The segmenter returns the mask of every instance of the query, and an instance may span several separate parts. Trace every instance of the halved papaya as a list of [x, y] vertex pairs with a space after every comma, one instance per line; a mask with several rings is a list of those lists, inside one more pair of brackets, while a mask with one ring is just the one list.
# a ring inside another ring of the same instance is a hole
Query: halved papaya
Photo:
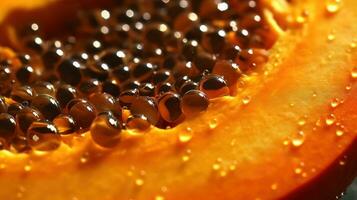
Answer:
[[[317, 0], [305, 1], [293, 1], [286, 7], [290, 13], [282, 13], [279, 9], [284, 1], [262, 1], [266, 7], [266, 13], [277, 20], [276, 27], [288, 27], [287, 31], [278, 28], [279, 39], [272, 49], [270, 58], [267, 64], [256, 72], [244, 78], [244, 85], [235, 97], [224, 97], [213, 100], [207, 111], [192, 119], [188, 119], [172, 129], [164, 130], [152, 127], [145, 133], [134, 131], [123, 131], [121, 144], [113, 149], [102, 149], [93, 144], [89, 134], [85, 134], [72, 140], [69, 145], [63, 145], [56, 151], [43, 153], [33, 152], [24, 154], [0, 151], [0, 199], [157, 199], [323, 199], [335, 199], [355, 177], [357, 166], [356, 149], [357, 117], [357, 93], [356, 76], [357, 56], [355, 48], [357, 28], [351, 25], [357, 18], [357, 2], [350, 0], [323, 3]], [[0, 3], [4, 16], [14, 9], [26, 7], [30, 10], [52, 4], [45, 1], [4, 1]], [[46, 19], [55, 8], [41, 9], [41, 18]], [[12, 24], [17, 22], [12, 20], [10, 23], [4, 23], [4, 31]], [[13, 45], [11, 37], [2, 43], [8, 45]], [[11, 14], [12, 19], [16, 19], [16, 14]], [[62, 4], [58, 3], [56, 8], [60, 9]]]

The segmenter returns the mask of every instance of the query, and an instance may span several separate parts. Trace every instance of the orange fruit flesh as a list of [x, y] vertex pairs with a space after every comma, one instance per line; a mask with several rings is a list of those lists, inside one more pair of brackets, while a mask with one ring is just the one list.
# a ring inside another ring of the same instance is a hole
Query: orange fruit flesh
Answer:
[[[353, 0], [345, 0], [339, 12], [332, 16], [326, 15], [326, 9], [319, 0], [307, 2], [297, 1], [295, 10], [306, 9], [310, 14], [302, 26], [284, 33], [272, 49], [269, 63], [262, 69], [244, 80], [246, 85], [239, 91], [237, 96], [220, 98], [212, 102], [207, 112], [170, 130], [161, 130], [154, 128], [144, 133], [125, 131], [120, 145], [114, 149], [107, 150], [99, 148], [93, 144], [88, 134], [82, 137], [70, 140], [70, 145], [62, 145], [59, 150], [49, 153], [14, 154], [4, 151], [0, 152], [0, 198], [7, 199], [17, 196], [26, 199], [38, 199], [47, 197], [53, 199], [151, 199], [160, 198], [170, 199], [332, 199], [346, 187], [356, 174], [357, 164], [356, 160], [357, 102], [357, 85], [350, 73], [357, 64], [357, 54], [350, 44], [354, 42], [357, 27], [351, 26], [357, 18], [357, 3]], [[336, 98], [344, 101], [335, 108], [331, 108], [331, 102]], [[192, 138], [186, 143], [181, 142], [184, 136]], [[334, 35], [334, 41], [327, 40], [330, 34]], [[335, 134], [339, 131], [344, 131], [342, 137]], [[0, 4], [8, 6], [10, 1], [4, 1]]]

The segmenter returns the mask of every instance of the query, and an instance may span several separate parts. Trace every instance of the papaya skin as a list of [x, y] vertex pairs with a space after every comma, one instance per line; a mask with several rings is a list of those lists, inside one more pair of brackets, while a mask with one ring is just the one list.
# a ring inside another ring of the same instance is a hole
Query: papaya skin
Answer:
[[[13, 199], [19, 197], [23, 199], [108, 199], [158, 199], [162, 196], [166, 199], [254, 199], [317, 199], [326, 200], [333, 199], [343, 191], [356, 175], [357, 163], [357, 83], [351, 76], [352, 69], [357, 66], [357, 53], [350, 45], [356, 37], [357, 27], [351, 25], [357, 18], [357, 2], [353, 0], [345, 0], [339, 12], [332, 16], [327, 15], [324, 5], [319, 0], [301, 1], [294, 2], [292, 9], [305, 9], [310, 12], [307, 21], [301, 27], [293, 28], [282, 35], [271, 51], [270, 61], [257, 72], [244, 79], [244, 87], [238, 89], [238, 95], [234, 97], [226, 97], [214, 100], [206, 112], [195, 118], [187, 120], [173, 129], [163, 130], [152, 128], [143, 134], [124, 130], [121, 144], [113, 149], [101, 149], [93, 144], [89, 134], [71, 139], [58, 150], [48, 153], [16, 154], [0, 151], [0, 199]], [[193, 136], [188, 143], [179, 142], [179, 134], [187, 133], [189, 127]], [[302, 146], [294, 147], [291, 139], [298, 138], [299, 130], [305, 134]], [[338, 122], [345, 127], [343, 136], [336, 136]], [[332, 108], [330, 103], [336, 98], [344, 101], [339, 106]], [[332, 113], [336, 121], [331, 125], [327, 125], [326, 120]], [[333, 32], [336, 40], [328, 41], [326, 37]], [[1, 1], [0, 8], [7, 6], [6, 1]], [[249, 103], [243, 103], [243, 99], [250, 99]], [[304, 123], [297, 124], [304, 118]]]

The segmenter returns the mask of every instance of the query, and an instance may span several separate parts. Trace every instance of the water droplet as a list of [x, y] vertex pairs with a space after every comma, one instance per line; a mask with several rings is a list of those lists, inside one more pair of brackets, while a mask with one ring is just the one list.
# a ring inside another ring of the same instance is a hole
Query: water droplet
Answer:
[[2, 163], [1, 165], [0, 163], [0, 169], [5, 169], [6, 168], [6, 164]]
[[318, 119], [315, 124], [317, 127], [322, 127], [322, 123], [321, 119]]
[[336, 98], [332, 100], [330, 104], [332, 108], [335, 108], [340, 105], [341, 101], [337, 98]]
[[293, 146], [294, 147], [298, 147], [302, 146], [305, 140], [305, 135], [303, 131], [299, 131], [293, 139], [292, 137], [291, 143]]
[[298, 167], [299, 168], [295, 168], [294, 171], [295, 174], [301, 174], [302, 173], [302, 169]]
[[183, 155], [182, 158], [183, 163], [184, 162], [188, 162], [190, 159], [189, 155]]
[[242, 103], [245, 105], [249, 104], [251, 100], [251, 97], [250, 96], [246, 96], [242, 98]]
[[26, 172], [30, 172], [32, 169], [31, 165], [27, 164], [24, 166], [24, 171]]
[[237, 167], [236, 164], [231, 164], [229, 167], [230, 172], [231, 171], [235, 171]]
[[158, 194], [155, 198], [155, 200], [164, 200], [165, 198], [163, 196], [159, 195]]
[[81, 163], [83, 164], [88, 162], [88, 159], [85, 157], [81, 157], [80, 160]]
[[211, 129], [215, 129], [216, 128], [218, 124], [217, 119], [212, 119], [209, 123], [210, 130]]
[[351, 72], [351, 76], [353, 79], [357, 79], [357, 67], [354, 67]]
[[222, 170], [221, 170], [219, 174], [221, 177], [226, 177], [228, 173], [226, 172], [228, 171]]
[[179, 132], [178, 138], [181, 143], [186, 143], [190, 141], [192, 139], [193, 135], [192, 129], [188, 127], [187, 129], [186, 127], [186, 130], [180, 133]]
[[340, 160], [339, 163], [339, 165], [343, 166], [347, 163], [343, 160]]
[[328, 34], [327, 39], [330, 43], [331, 42], [334, 41], [336, 37], [335, 36], [334, 34]]
[[273, 190], [277, 190], [278, 186], [275, 182], [274, 184], [271, 185], [271, 189]]
[[334, 114], [331, 114], [327, 116], [325, 120], [326, 125], [330, 126], [334, 124], [336, 122], [336, 118]]
[[230, 144], [231, 146], [235, 146], [237, 141], [237, 139], [235, 138], [231, 140]]
[[219, 171], [217, 170], [221, 169], [221, 165], [217, 163], [216, 163], [212, 165], [212, 169], [215, 171]]
[[283, 143], [284, 146], [288, 146], [290, 143], [290, 141], [288, 140], [284, 140]]
[[352, 89], [352, 85], [350, 84], [349, 84], [344, 88], [348, 91], [350, 91]]
[[138, 186], [142, 186], [144, 184], [144, 180], [140, 178], [139, 178], [135, 180], [135, 185]]
[[133, 171], [129, 170], [127, 172], [127, 176], [130, 177], [132, 177], [134, 175]]
[[306, 124], [306, 120], [303, 118], [301, 118], [298, 122], [299, 127], [300, 126], [304, 126]]
[[344, 131], [340, 129], [339, 129], [337, 130], [336, 131], [336, 136], [340, 137], [344, 135]]
[[330, 14], [334, 14], [338, 12], [340, 8], [341, 4], [340, 6], [341, 0], [328, 0], [327, 4], [326, 5], [326, 11]]

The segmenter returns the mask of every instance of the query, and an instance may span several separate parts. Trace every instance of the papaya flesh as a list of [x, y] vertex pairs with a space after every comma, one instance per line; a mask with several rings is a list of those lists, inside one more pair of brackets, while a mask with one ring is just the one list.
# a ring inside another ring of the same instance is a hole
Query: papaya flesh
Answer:
[[[143, 135], [130, 132], [124, 132], [122, 142], [118, 147], [109, 150], [99, 148], [93, 144], [89, 134], [73, 139], [70, 145], [62, 145], [57, 151], [46, 153], [15, 154], [5, 151], [0, 151], [0, 199], [7, 199], [151, 199], [308, 199], [335, 199], [350, 183], [357, 174], [357, 98], [356, 69], [357, 65], [356, 40], [357, 27], [351, 25], [357, 20], [357, 2], [350, 0], [340, 2], [338, 11], [332, 13], [327, 8], [329, 4], [318, 0], [302, 1], [291, 1], [288, 8], [292, 15], [286, 16], [287, 20], [280, 23], [292, 28], [280, 33], [279, 39], [272, 49], [269, 61], [263, 68], [245, 78], [245, 86], [233, 97], [225, 97], [214, 100], [210, 105], [208, 111], [193, 119], [188, 119], [177, 127], [167, 130], [152, 128]], [[7, 20], [5, 14], [13, 18], [18, 15], [21, 23], [26, 20], [25, 14], [12, 14], [11, 10], [19, 8], [28, 9], [22, 13], [35, 11], [42, 19], [52, 15], [48, 1], [12, 1], [2, 0], [0, 4], [3, 15], [3, 30], [11, 30], [11, 24], [17, 25], [15, 21]], [[266, 0], [267, 10], [278, 15], [279, 11], [274, 11], [274, 5], [281, 2]], [[58, 2], [56, 9], [64, 8], [75, 10], [76, 6]], [[183, 143], [180, 137], [188, 134], [192, 138], [187, 142]], [[10, 37], [1, 44], [14, 46]]]

